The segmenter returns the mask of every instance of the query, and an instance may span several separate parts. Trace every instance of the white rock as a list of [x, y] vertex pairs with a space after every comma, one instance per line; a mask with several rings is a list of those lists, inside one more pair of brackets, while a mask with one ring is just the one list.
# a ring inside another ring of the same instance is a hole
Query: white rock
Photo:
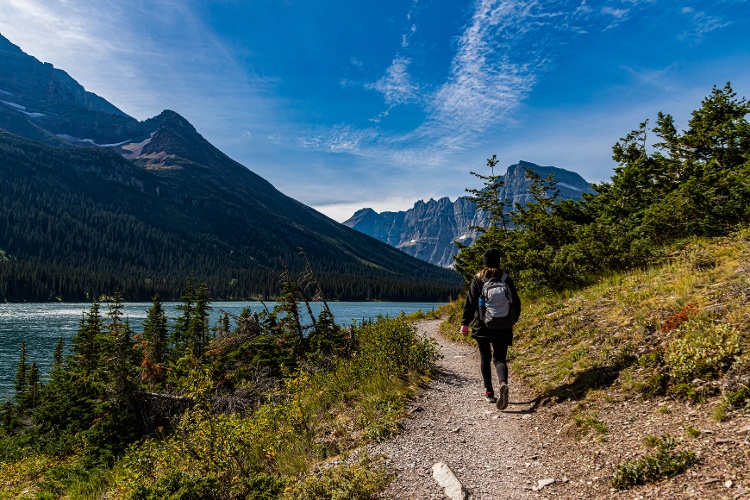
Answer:
[[557, 481], [553, 478], [547, 478], [545, 479], [541, 479], [537, 481], [537, 490], [541, 490], [545, 487], [555, 483]]
[[433, 477], [440, 486], [444, 488], [445, 495], [452, 500], [464, 500], [468, 499], [468, 492], [463, 486], [447, 464], [440, 462], [433, 465]]

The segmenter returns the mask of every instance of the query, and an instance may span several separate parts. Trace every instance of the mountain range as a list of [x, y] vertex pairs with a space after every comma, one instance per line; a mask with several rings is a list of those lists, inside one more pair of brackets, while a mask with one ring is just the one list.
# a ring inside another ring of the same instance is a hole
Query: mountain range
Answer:
[[275, 296], [279, 291], [279, 275], [287, 268], [296, 272], [304, 269], [303, 249], [329, 298], [345, 300], [443, 300], [457, 293], [461, 280], [455, 273], [435, 267], [338, 223], [278, 191], [272, 185], [210, 144], [186, 119], [170, 109], [140, 122], [95, 94], [88, 92], [65, 72], [39, 61], [0, 35], [0, 291], [0, 300], [84, 300], [119, 288], [127, 300], [145, 299], [157, 291], [165, 298], [178, 296], [188, 274], [208, 283], [213, 298], [233, 299]]
[[[454, 202], [446, 197], [437, 200], [417, 201], [413, 207], [405, 211], [379, 213], [370, 208], [360, 209], [344, 224], [403, 251], [408, 254], [439, 266], [448, 267], [453, 264], [453, 257], [458, 250], [454, 240], [469, 246], [478, 235], [472, 227], [483, 226], [487, 215], [466, 197], [460, 197]], [[590, 184], [577, 173], [551, 166], [541, 166], [522, 160], [509, 166], [503, 177], [503, 186], [499, 194], [500, 199], [508, 199], [511, 203], [523, 205], [532, 198], [528, 190], [530, 183], [524, 174], [527, 168], [544, 178], [553, 173], [560, 199], [580, 199], [584, 193], [592, 192]]]

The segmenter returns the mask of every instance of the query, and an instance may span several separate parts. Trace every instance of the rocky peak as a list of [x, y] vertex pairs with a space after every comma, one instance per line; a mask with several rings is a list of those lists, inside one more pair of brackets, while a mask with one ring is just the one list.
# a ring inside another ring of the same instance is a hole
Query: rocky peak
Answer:
[[[487, 215], [479, 209], [466, 197], [460, 197], [453, 203], [447, 196], [436, 200], [431, 197], [428, 201], [418, 200], [410, 210], [398, 212], [384, 212], [379, 214], [370, 208], [359, 210], [344, 224], [398, 248], [409, 254], [437, 265], [448, 267], [453, 264], [453, 256], [457, 253], [456, 241], [469, 246], [477, 236], [476, 231], [471, 227], [483, 225]], [[504, 176], [504, 185], [499, 197], [508, 199], [513, 203], [525, 204], [530, 198], [528, 191], [529, 183], [525, 176], [524, 167], [532, 169], [543, 178], [553, 173], [562, 199], [580, 199], [583, 193], [591, 191], [589, 184], [577, 173], [551, 166], [541, 166], [522, 160], [516, 164], [509, 166]]]
[[0, 36], [0, 51], [3, 51], [19, 53], [24, 53], [19, 46], [17, 46], [1, 35]]

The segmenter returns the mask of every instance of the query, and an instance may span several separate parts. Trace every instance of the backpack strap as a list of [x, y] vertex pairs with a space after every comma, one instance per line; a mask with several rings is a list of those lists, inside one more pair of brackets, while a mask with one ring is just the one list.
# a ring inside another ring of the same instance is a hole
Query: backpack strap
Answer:
[[[484, 289], [485, 279], [481, 276], [481, 272], [477, 273], [475, 277], [479, 285], [479, 295], [478, 300], [481, 301], [484, 296]], [[477, 310], [480, 322], [484, 323], [484, 309], [482, 306], [478, 306]]]

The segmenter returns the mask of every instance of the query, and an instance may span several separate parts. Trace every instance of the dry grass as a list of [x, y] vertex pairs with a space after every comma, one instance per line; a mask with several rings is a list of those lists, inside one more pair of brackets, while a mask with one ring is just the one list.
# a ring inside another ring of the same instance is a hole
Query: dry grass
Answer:
[[[524, 300], [524, 311], [515, 332], [510, 359], [512, 371], [542, 397], [541, 405], [560, 435], [575, 440], [574, 451], [568, 459], [571, 468], [583, 471], [595, 464], [597, 477], [619, 477], [630, 470], [632, 477], [617, 487], [626, 487], [644, 482], [637, 493], [668, 497], [683, 495], [686, 482], [698, 497], [717, 498], [725, 477], [747, 488], [750, 474], [747, 464], [750, 442], [741, 432], [750, 420], [750, 230], [745, 230], [721, 239], [691, 239], [672, 246], [661, 261], [648, 268], [610, 274], [586, 289], [553, 297], [537, 297]], [[679, 453], [697, 453], [701, 460], [684, 462], [691, 471], [685, 478], [661, 479], [647, 470], [646, 465], [674, 458], [670, 452], [657, 456], [643, 448], [642, 435], [649, 433], [678, 436]], [[460, 320], [458, 303], [441, 329], [456, 338]], [[568, 419], [561, 427], [559, 417]]]

